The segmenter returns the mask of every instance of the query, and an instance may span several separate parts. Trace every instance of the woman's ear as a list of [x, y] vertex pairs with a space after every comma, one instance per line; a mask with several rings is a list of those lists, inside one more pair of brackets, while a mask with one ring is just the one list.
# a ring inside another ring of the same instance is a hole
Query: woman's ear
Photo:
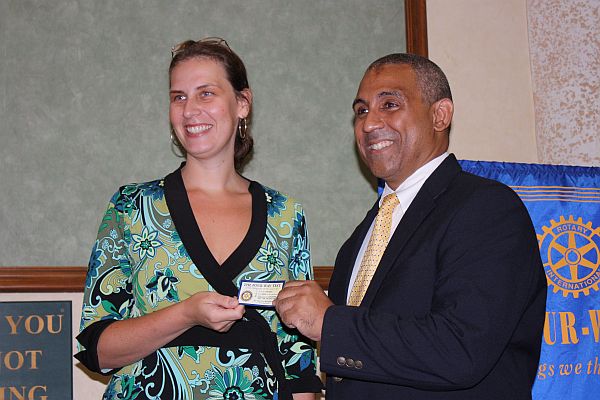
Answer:
[[250, 113], [251, 107], [252, 105], [253, 95], [250, 89], [246, 88], [247, 89], [243, 89], [237, 97], [238, 107], [238, 118], [247, 118]]
[[433, 122], [434, 130], [439, 132], [447, 130], [452, 120], [453, 114], [453, 103], [449, 98], [444, 98], [439, 100], [432, 105], [433, 111]]

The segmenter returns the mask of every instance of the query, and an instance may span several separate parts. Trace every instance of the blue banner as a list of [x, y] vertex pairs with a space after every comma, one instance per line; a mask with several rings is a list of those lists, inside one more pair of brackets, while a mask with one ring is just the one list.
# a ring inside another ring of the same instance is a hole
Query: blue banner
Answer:
[[499, 181], [511, 187], [521, 198], [529, 211], [536, 230], [541, 255], [549, 287], [541, 357], [533, 393], [534, 400], [572, 400], [600, 398], [600, 294], [599, 290], [600, 274], [600, 168], [494, 162], [460, 161], [462, 168], [471, 173]]

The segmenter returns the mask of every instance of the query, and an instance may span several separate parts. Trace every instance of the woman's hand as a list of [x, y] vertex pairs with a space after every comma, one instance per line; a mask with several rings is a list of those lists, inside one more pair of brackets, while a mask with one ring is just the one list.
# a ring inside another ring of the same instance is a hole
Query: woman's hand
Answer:
[[219, 332], [227, 332], [236, 320], [241, 319], [245, 311], [244, 306], [240, 305], [235, 297], [224, 296], [214, 292], [199, 292], [184, 301], [140, 317], [118, 321], [108, 326], [99, 339], [97, 347], [99, 367], [103, 369], [112, 368], [119, 368], [139, 360], [163, 346], [193, 326], [200, 325]]
[[227, 332], [235, 322], [243, 317], [245, 310], [244, 306], [239, 304], [237, 298], [223, 295], [215, 292], [199, 292], [184, 301], [185, 306], [184, 311], [186, 317], [190, 321], [190, 325], [200, 325], [219, 332]]

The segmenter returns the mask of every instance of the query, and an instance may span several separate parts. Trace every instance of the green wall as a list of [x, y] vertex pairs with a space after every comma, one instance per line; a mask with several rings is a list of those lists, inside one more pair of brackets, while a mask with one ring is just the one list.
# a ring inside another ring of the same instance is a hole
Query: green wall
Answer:
[[120, 0], [0, 0], [0, 187], [0, 265], [86, 265], [100, 219], [111, 195], [120, 185], [162, 177], [180, 165], [169, 146], [167, 72], [172, 45], [186, 39], [222, 35], [246, 63], [254, 96], [254, 121], [255, 153], [244, 175], [299, 198], [306, 209], [315, 265], [332, 265], [338, 249], [376, 198], [372, 179], [362, 171], [353, 143], [351, 103], [366, 65], [381, 55], [405, 50], [403, 1], [292, 1]]

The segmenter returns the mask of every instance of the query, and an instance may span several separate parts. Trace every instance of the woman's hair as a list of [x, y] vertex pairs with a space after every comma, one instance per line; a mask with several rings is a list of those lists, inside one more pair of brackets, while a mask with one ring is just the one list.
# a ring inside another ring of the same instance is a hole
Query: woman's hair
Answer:
[[[237, 54], [230, 48], [225, 40], [220, 38], [211, 37], [196, 41], [188, 40], [177, 45], [172, 48], [172, 58], [169, 69], [169, 81], [174, 68], [180, 63], [189, 59], [196, 58], [206, 58], [214, 61], [220, 64], [224, 69], [226, 73], [227, 79], [232, 86], [234, 90], [236, 97], [241, 98], [245, 96], [241, 93], [245, 89], [250, 89], [248, 82], [246, 70], [243, 62]], [[238, 126], [235, 139], [234, 156], [234, 163], [236, 170], [240, 171], [249, 157], [253, 147], [253, 140], [250, 129], [251, 106], [250, 112], [245, 121], [238, 121]], [[174, 134], [172, 134], [174, 143], [181, 152], [184, 157], [186, 153], [185, 150]]]

